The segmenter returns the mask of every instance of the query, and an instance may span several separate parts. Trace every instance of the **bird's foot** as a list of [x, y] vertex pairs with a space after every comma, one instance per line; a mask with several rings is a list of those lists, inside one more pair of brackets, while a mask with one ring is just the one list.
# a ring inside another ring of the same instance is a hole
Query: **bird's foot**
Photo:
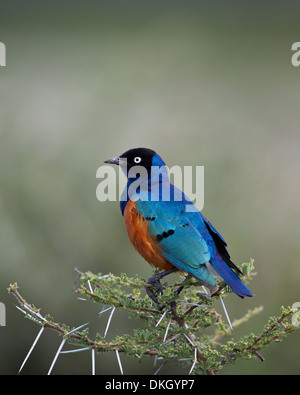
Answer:
[[[146, 286], [145, 289], [147, 294], [150, 298], [153, 301], [158, 304], [159, 304], [158, 297], [157, 299], [158, 294], [162, 294], [164, 289], [166, 289], [161, 285], [160, 281], [148, 281], [152, 279], [151, 278], [145, 283], [148, 285], [152, 285], [150, 286]], [[155, 291], [154, 289], [156, 289], [156, 293]]]
[[[149, 278], [146, 283], [146, 288], [145, 286], [146, 292], [150, 298], [152, 300], [156, 303], [159, 304], [158, 298], [157, 297], [158, 295], [163, 293], [164, 288], [161, 283], [160, 280], [167, 275], [177, 270], [176, 268], [172, 268], [174, 269], [163, 271], [165, 272], [158, 273]], [[154, 288], [158, 291], [156, 293], [153, 288]], [[150, 285], [152, 286], [147, 286]], [[162, 308], [164, 307], [163, 305]]]

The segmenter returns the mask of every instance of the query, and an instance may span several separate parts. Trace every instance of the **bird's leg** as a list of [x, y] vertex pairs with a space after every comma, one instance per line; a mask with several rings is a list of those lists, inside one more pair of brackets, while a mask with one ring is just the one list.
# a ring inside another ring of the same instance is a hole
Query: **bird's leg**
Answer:
[[174, 292], [175, 294], [179, 295], [183, 289], [184, 287], [184, 285], [182, 285], [178, 287]]
[[192, 277], [189, 273], [184, 279], [182, 283], [183, 284], [179, 286], [174, 292], [175, 293], [178, 295], [180, 294], [183, 289], [186, 282], [188, 280]]
[[[172, 268], [174, 269], [167, 270], [160, 273], [158, 273], [149, 278], [146, 283], [148, 285], [152, 285], [161, 293], [163, 292], [164, 288], [160, 282], [161, 279], [167, 275], [174, 272], [178, 270], [177, 268]], [[145, 288], [148, 295], [155, 303], [159, 303], [156, 295], [151, 287], [146, 286]]]

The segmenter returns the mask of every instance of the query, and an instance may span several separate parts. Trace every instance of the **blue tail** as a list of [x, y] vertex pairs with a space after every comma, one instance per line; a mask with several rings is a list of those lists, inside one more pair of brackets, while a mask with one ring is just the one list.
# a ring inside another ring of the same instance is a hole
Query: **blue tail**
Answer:
[[226, 263], [221, 257], [215, 257], [217, 258], [212, 258], [210, 261], [213, 267], [224, 280], [230, 287], [235, 294], [242, 298], [246, 296], [250, 297], [254, 296], [253, 295], [246, 285], [245, 285], [235, 273]]

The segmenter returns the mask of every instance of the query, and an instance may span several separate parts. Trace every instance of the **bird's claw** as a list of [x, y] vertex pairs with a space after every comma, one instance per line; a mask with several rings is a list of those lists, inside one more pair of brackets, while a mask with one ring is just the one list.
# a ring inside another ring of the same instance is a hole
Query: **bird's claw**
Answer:
[[[154, 275], [147, 280], [145, 289], [147, 294], [150, 298], [152, 300], [156, 303], [159, 304], [159, 302], [158, 297], [157, 299], [158, 294], [162, 294], [164, 289], [165, 289], [160, 282], [161, 279], [167, 275], [177, 270], [176, 268], [172, 268], [174, 269], [163, 271], [165, 272], [158, 273]], [[178, 296], [182, 290], [184, 286], [182, 285], [180, 286], [179, 286], [175, 292]], [[172, 309], [173, 308], [176, 307], [176, 302], [172, 301], [170, 305]], [[162, 310], [165, 306], [166, 305], [163, 305], [158, 309]], [[153, 286], [158, 292], [154, 293]], [[147, 285], [152, 285], [153, 287], [149, 286]]]
[[[162, 294], [164, 288], [159, 281], [157, 281], [153, 282], [149, 281], [150, 279], [145, 283], [148, 285], [152, 285], [153, 287], [149, 287], [147, 286], [145, 287], [147, 295], [149, 296], [151, 300], [152, 300], [156, 303], [159, 304], [159, 302], [157, 296], [158, 293]], [[158, 291], [157, 294], [154, 292], [153, 288], [154, 286]]]

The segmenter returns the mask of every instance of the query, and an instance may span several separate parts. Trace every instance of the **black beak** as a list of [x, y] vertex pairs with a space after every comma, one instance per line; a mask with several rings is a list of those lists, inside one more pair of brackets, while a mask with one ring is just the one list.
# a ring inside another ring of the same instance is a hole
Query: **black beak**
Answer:
[[119, 165], [119, 157], [113, 157], [115, 158], [111, 158], [109, 159], [104, 161], [104, 163], [115, 164], [115, 165]]

